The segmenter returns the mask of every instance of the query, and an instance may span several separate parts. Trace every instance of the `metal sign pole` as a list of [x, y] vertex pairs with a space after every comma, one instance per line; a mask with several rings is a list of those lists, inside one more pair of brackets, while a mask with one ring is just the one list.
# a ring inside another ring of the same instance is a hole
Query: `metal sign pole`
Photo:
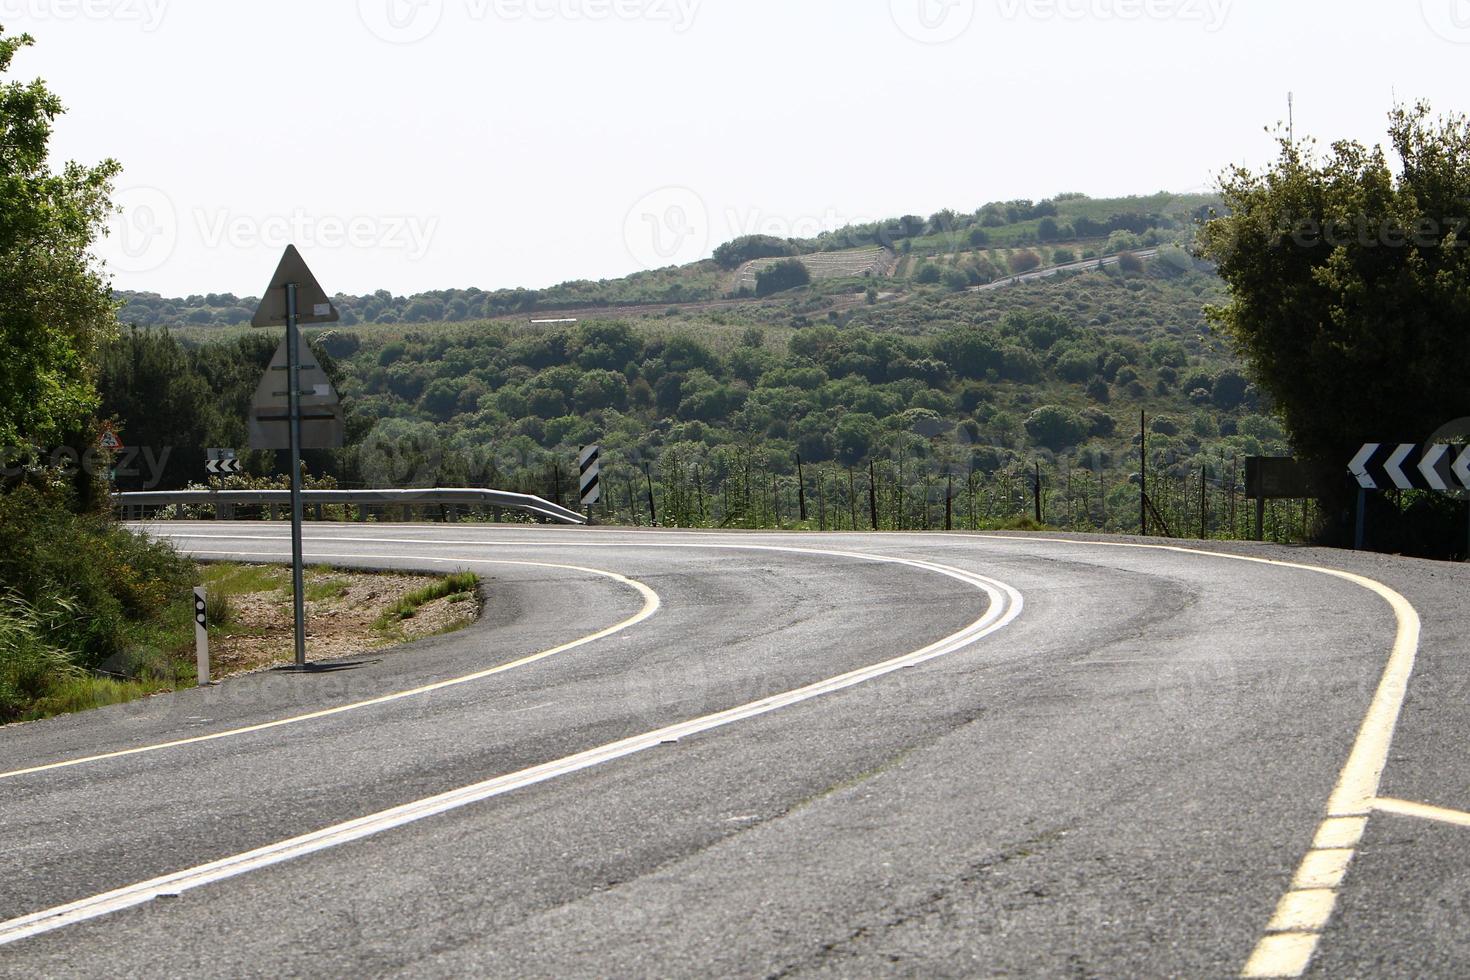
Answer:
[[295, 660], [298, 668], [306, 666], [302, 527], [303, 515], [301, 469], [300, 354], [298, 332], [297, 285], [289, 282], [286, 286], [287, 302], [288, 399], [289, 409], [290, 457], [291, 525]]

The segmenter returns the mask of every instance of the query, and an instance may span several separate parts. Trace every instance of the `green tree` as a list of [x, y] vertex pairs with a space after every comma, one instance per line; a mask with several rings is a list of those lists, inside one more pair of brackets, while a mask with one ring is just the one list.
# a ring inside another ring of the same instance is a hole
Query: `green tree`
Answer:
[[[1282, 140], [1278, 160], [1261, 174], [1237, 167], [1221, 178], [1225, 215], [1208, 222], [1202, 232], [1202, 252], [1216, 263], [1232, 294], [1229, 304], [1208, 312], [1232, 339], [1260, 387], [1273, 399], [1298, 454], [1318, 469], [1323, 489], [1335, 498], [1345, 492], [1341, 476], [1355, 449], [1366, 441], [1419, 441], [1448, 421], [1466, 415], [1464, 387], [1470, 368], [1470, 232], [1465, 223], [1470, 183], [1470, 123], [1463, 115], [1433, 118], [1429, 106], [1397, 107], [1390, 115], [1389, 140], [1399, 165], [1393, 165], [1384, 149], [1343, 141], [1320, 159], [1310, 147]], [[1233, 382], [1223, 393], [1217, 381], [1216, 398], [1227, 404], [1244, 395]]]
[[797, 259], [787, 259], [776, 263], [757, 273], [757, 296], [761, 297], [810, 284], [811, 280], [810, 273], [804, 263]]
[[[110, 207], [111, 181], [120, 168], [110, 159], [92, 168], [69, 162], [53, 173], [47, 149], [54, 120], [65, 111], [59, 99], [38, 81], [0, 83], [0, 346], [0, 445], [47, 444], [77, 435], [98, 405], [93, 373], [97, 348], [116, 322], [108, 282], [94, 266], [88, 252], [101, 235]], [[16, 52], [34, 43], [28, 34], [8, 38], [0, 34], [0, 77], [9, 72]]]
[[1025, 419], [1024, 426], [1033, 443], [1057, 451], [1074, 447], [1088, 437], [1091, 426], [1073, 412], [1059, 406], [1049, 405], [1036, 409]]

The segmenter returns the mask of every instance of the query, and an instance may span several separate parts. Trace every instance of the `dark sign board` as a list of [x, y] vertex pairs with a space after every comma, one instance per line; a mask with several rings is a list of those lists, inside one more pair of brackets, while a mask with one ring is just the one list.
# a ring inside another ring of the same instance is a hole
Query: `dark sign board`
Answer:
[[1317, 496], [1305, 467], [1296, 458], [1248, 457], [1246, 461], [1246, 495], [1248, 499], [1305, 499]]

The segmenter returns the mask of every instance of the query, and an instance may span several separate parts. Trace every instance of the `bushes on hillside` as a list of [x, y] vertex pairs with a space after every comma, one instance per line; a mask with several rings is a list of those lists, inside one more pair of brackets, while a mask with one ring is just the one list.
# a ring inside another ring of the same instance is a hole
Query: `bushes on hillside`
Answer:
[[758, 297], [764, 297], [791, 289], [809, 285], [811, 281], [810, 273], [804, 263], [797, 259], [789, 259], [777, 263], [757, 273], [757, 285], [756, 292]]
[[1034, 251], [1028, 249], [1012, 253], [1008, 260], [1010, 271], [1014, 274], [1020, 274], [1032, 271], [1040, 267], [1042, 263], [1042, 257]]

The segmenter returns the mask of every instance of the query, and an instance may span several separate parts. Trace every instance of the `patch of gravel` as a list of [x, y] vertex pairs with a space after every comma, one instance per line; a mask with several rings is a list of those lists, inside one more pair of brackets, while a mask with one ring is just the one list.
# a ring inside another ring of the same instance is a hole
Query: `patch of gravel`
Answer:
[[[413, 617], [397, 622], [391, 632], [373, 628], [384, 611], [410, 593], [435, 584], [440, 580], [431, 576], [306, 570], [307, 593], [330, 582], [344, 585], [340, 594], [306, 602], [307, 653], [312, 660], [326, 660], [383, 651], [390, 646], [467, 626], [479, 616], [479, 598], [455, 602], [451, 596], [420, 606]], [[217, 679], [293, 662], [294, 656], [293, 608], [288, 590], [275, 589], [231, 596], [232, 620], [221, 636], [211, 637], [212, 676]]]

